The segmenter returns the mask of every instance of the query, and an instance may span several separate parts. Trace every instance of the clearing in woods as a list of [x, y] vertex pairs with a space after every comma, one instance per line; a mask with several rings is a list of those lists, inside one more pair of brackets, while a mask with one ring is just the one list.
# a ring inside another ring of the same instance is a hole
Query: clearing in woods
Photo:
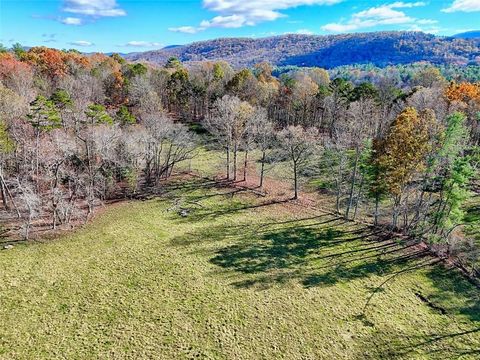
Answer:
[[418, 246], [403, 239], [396, 239], [365, 226], [346, 222], [334, 216], [289, 202], [273, 201], [236, 189], [216, 186], [213, 182], [192, 180], [187, 183], [169, 184], [167, 196], [142, 202], [129, 202], [112, 206], [84, 228], [53, 241], [21, 245], [0, 253], [0, 359], [166, 358], [261, 359], [323, 359], [455, 358], [472, 359], [480, 357], [480, 292], [454, 270], [447, 269]]

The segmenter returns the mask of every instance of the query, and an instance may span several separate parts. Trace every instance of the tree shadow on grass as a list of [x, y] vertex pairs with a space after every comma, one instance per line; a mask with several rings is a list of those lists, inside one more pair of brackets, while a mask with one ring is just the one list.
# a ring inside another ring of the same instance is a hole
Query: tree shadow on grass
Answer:
[[434, 291], [427, 292], [424, 294], [432, 303], [441, 304], [447, 313], [467, 316], [470, 320], [480, 322], [480, 289], [469, 283], [457, 269], [444, 266], [438, 266], [430, 269], [426, 274], [434, 286]]
[[[382, 253], [373, 253], [369, 251], [360, 256], [344, 261], [338, 262], [332, 265], [330, 270], [311, 274], [305, 277], [302, 283], [306, 287], [311, 287], [325, 285], [333, 285], [337, 283], [349, 281], [366, 277], [373, 274], [380, 276], [399, 275], [405, 271], [413, 270], [421, 266], [430, 264], [431, 259], [427, 259], [424, 263], [422, 260], [428, 253], [424, 251], [409, 251], [413, 245], [408, 245], [400, 246], [396, 244], [390, 244], [383, 247], [391, 249]], [[372, 293], [378, 292], [381, 288], [373, 288]]]
[[[443, 263], [440, 259], [434, 258], [418, 251], [418, 261], [414, 262], [408, 261], [410, 265], [397, 268], [396, 272], [390, 271], [387, 275], [386, 279], [375, 288], [370, 289], [371, 294], [366, 302], [362, 313], [357, 319], [372, 325], [367, 318], [367, 308], [376, 293], [383, 291], [387, 282], [406, 272], [420, 270], [431, 282], [431, 286], [419, 285], [414, 294], [432, 313], [442, 317], [449, 324], [443, 331], [429, 334], [419, 333], [405, 334], [391, 339], [385, 338], [383, 333], [376, 333], [376, 338], [368, 342], [376, 345], [379, 352], [376, 358], [403, 358], [407, 359], [412, 358], [412, 354], [427, 354], [433, 358], [480, 358], [480, 306], [480, 289], [471, 283], [461, 274], [459, 270]], [[406, 257], [416, 256], [414, 252], [402, 257], [405, 261]], [[427, 329], [430, 324], [426, 324]]]
[[[337, 226], [345, 223], [345, 220], [325, 214], [301, 218], [274, 222], [273, 221], [259, 222], [251, 221], [253, 222], [229, 225], [225, 224], [215, 225], [214, 224], [200, 229], [194, 232], [188, 232], [171, 240], [171, 244], [175, 246], [189, 246], [201, 243], [210, 242], [221, 242], [226, 240], [241, 241], [249, 239], [257, 239], [260, 235], [274, 232], [279, 227], [296, 227], [300, 226], [305, 228], [317, 226], [318, 227], [328, 224], [333, 226]], [[231, 209], [232, 212], [249, 209], [244, 203], [235, 210]], [[183, 221], [188, 222], [188, 217]], [[309, 224], [302, 224], [307, 221]]]
[[[315, 284], [331, 283], [331, 278], [341, 279], [345, 277], [343, 268], [349, 268], [349, 264], [361, 260], [362, 256], [369, 258], [392, 254], [403, 249], [389, 235], [370, 227], [354, 225], [340, 218], [326, 214], [322, 214], [303, 218], [274, 221], [245, 223], [231, 226], [223, 224], [205, 227], [193, 233], [188, 233], [172, 240], [173, 245], [189, 246], [199, 241], [220, 242], [227, 239], [235, 243], [216, 251], [211, 262], [217, 266], [246, 274], [255, 274], [266, 271], [279, 270], [292, 271], [297, 274], [309, 267], [329, 267], [330, 272], [324, 270], [322, 274], [312, 274], [310, 270], [302, 279], [306, 287]], [[196, 209], [186, 217], [179, 220], [185, 222], [213, 220], [226, 215], [235, 214], [242, 211], [261, 208], [283, 203], [289, 200], [277, 200], [258, 203], [247, 203], [242, 198], [234, 201], [230, 200], [209, 205], [208, 207]], [[366, 263], [360, 272], [366, 273], [388, 265], [391, 262], [380, 259], [374, 264]], [[408, 260], [399, 257], [399, 262]]]
[[331, 228], [319, 231], [316, 229], [299, 227], [297, 228], [290, 228], [283, 231], [270, 232], [260, 235], [260, 241], [250, 243], [244, 242], [229, 246], [217, 251], [215, 256], [210, 260], [213, 264], [247, 274], [262, 272], [273, 269], [292, 268], [297, 267], [305, 263], [308, 256], [330, 242], [335, 241], [339, 236], [341, 231]]
[[[209, 204], [209, 208], [200, 206], [196, 207], [190, 207], [188, 216], [184, 218], [180, 218], [179, 221], [189, 223], [193, 222], [210, 221], [217, 219], [221, 217], [235, 214], [249, 210], [258, 209], [271, 206], [289, 202], [289, 200], [272, 200], [256, 203], [242, 199], [230, 199], [227, 201], [218, 203], [214, 205]], [[228, 196], [233, 193], [237, 193], [242, 191], [234, 191], [224, 194], [210, 195], [202, 198], [200, 197], [187, 199], [188, 202], [205, 200], [209, 197], [218, 196]]]
[[[480, 355], [480, 327], [470, 327], [470, 328], [458, 331], [450, 331], [446, 330], [428, 334], [396, 334], [395, 338], [390, 338], [382, 332], [374, 332], [365, 343], [369, 344], [368, 352], [373, 352], [369, 358], [384, 359], [406, 359], [417, 358], [420, 354], [429, 358], [436, 359], [478, 359]], [[366, 358], [363, 354], [357, 358]]]
[[[414, 244], [396, 241], [390, 235], [367, 226], [355, 226], [331, 215], [320, 216], [286, 221], [236, 225], [230, 227], [225, 225], [211, 226], [189, 234], [173, 239], [172, 244], [179, 246], [189, 246], [206, 241], [222, 244], [224, 240], [230, 244], [214, 250], [209, 262], [221, 268], [246, 275], [246, 279], [238, 280], [231, 285], [238, 287], [247, 287], [258, 286], [264, 288], [275, 283], [281, 283], [294, 278], [306, 287], [326, 286], [372, 275], [382, 275], [391, 271], [396, 267], [406, 266], [417, 261], [425, 255], [424, 251], [413, 250]], [[213, 250], [207, 250], [208, 255]]]
[[[213, 275], [232, 279], [231, 285], [238, 288], [266, 289], [274, 285], [282, 285], [292, 281], [302, 284], [305, 288], [326, 287], [372, 276], [379, 277], [369, 289], [370, 295], [365, 298], [365, 310], [374, 296], [383, 290], [385, 285], [407, 272], [421, 271], [432, 280], [434, 291], [429, 293], [424, 289], [416, 296], [426, 299], [425, 305], [433, 309], [444, 308], [442, 315], [461, 314], [474, 321], [480, 321], [479, 291], [460, 276], [435, 264], [437, 260], [432, 257], [412, 239], [397, 238], [391, 234], [375, 228], [351, 223], [326, 213], [302, 218], [259, 221], [248, 210], [272, 206], [283, 201], [250, 203], [242, 199], [226, 199], [207, 206], [180, 220], [187, 222], [209, 220], [208, 224], [171, 240], [172, 245], [187, 247], [194, 253], [200, 253], [218, 268]], [[219, 224], [216, 219], [225, 215], [236, 214], [245, 211], [246, 218], [234, 218], [237, 223], [230, 225], [226, 219]]]

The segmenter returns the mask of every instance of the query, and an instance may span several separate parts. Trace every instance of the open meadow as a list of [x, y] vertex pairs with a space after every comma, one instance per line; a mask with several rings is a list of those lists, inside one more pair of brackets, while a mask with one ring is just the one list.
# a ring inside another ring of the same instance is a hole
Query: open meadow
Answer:
[[19, 359], [80, 359], [93, 358], [140, 359], [144, 358], [265, 359], [388, 359], [474, 359], [480, 357], [480, 293], [455, 270], [447, 269], [421, 247], [404, 239], [397, 239], [371, 229], [295, 203], [261, 198], [241, 189], [221, 186], [208, 180], [193, 179], [187, 182], [170, 182], [161, 198], [113, 205], [82, 229], [52, 241], [21, 245], [0, 253], [0, 358]]

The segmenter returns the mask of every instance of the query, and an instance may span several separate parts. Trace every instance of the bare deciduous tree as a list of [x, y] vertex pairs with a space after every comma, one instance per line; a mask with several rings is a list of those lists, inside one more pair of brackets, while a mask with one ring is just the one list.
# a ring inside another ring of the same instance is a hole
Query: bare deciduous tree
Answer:
[[317, 131], [313, 128], [304, 129], [302, 126], [289, 126], [278, 133], [279, 144], [282, 144], [282, 149], [288, 157], [291, 163], [293, 173], [294, 187], [294, 194], [293, 199], [298, 199], [299, 177], [299, 172], [308, 162], [315, 150], [317, 143]]

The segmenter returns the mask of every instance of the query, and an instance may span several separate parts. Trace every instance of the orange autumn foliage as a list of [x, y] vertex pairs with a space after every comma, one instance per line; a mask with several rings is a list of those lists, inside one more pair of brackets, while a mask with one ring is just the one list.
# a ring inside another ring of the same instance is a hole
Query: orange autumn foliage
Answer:
[[472, 100], [480, 102], [480, 83], [473, 83], [465, 82], [459, 83], [453, 82], [445, 89], [445, 97], [451, 102], [455, 101], [460, 102], [467, 103]]
[[66, 52], [68, 53], [64, 53], [64, 60], [67, 64], [71, 62], [80, 66], [87, 69], [91, 69], [92, 65], [90, 59], [86, 56], [73, 52]]
[[20, 61], [16, 59], [14, 55], [10, 53], [2, 53], [0, 56], [0, 80], [4, 80], [16, 74], [33, 74], [32, 67], [28, 64]]
[[71, 64], [75, 64], [87, 69], [91, 69], [92, 65], [90, 58], [75, 52], [64, 52], [59, 50], [43, 47], [34, 47], [27, 51], [22, 58], [22, 60], [38, 69], [39, 72], [49, 77], [50, 78], [61, 77], [68, 74]]
[[103, 69], [107, 71], [109, 75], [105, 80], [107, 84], [107, 94], [111, 101], [111, 103], [116, 105], [124, 103], [126, 99], [124, 97], [124, 91], [125, 79], [122, 72], [122, 66], [115, 58], [106, 56], [102, 54], [95, 54], [91, 56], [91, 61], [94, 66], [95, 71], [100, 71]]
[[67, 74], [68, 67], [65, 63], [64, 58], [64, 53], [58, 50], [44, 47], [33, 47], [25, 54], [25, 58], [27, 62], [35, 66], [44, 74], [51, 78], [61, 77]]

